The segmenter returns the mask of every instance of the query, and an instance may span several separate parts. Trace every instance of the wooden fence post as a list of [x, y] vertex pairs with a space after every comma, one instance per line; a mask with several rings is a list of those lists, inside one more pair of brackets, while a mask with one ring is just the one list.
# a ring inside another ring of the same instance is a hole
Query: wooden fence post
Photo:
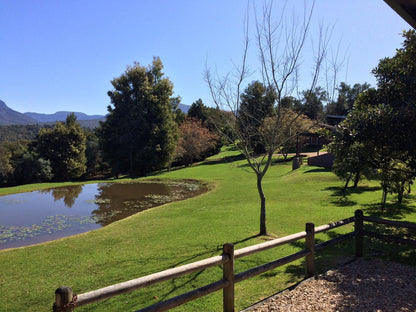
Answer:
[[225, 262], [223, 266], [223, 279], [227, 280], [229, 283], [228, 287], [223, 288], [223, 312], [234, 312], [235, 307], [234, 306], [235, 302], [234, 293], [234, 245], [229, 243], [223, 245], [223, 254], [228, 255], [229, 257], [229, 261]]
[[356, 210], [355, 213], [355, 257], [362, 257], [363, 255], [363, 211], [361, 210]]
[[66, 286], [60, 286], [55, 292], [55, 302], [53, 305], [53, 312], [70, 312], [74, 311], [75, 305], [75, 304], [77, 297], [73, 292], [73, 291], [70, 287]]
[[306, 249], [307, 249], [312, 252], [311, 253], [305, 257], [306, 263], [306, 277], [308, 278], [314, 276], [315, 272], [314, 263], [314, 258], [315, 234], [315, 230], [314, 223], [306, 223], [305, 228], [307, 235], [305, 239]]

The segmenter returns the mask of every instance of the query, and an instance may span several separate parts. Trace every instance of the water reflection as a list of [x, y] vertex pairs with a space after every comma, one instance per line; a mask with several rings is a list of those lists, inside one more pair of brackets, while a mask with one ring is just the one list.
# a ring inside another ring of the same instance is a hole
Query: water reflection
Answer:
[[[98, 192], [95, 196], [95, 204], [97, 205], [97, 209], [93, 210], [92, 214], [97, 223], [104, 226], [143, 210], [168, 202], [175, 200], [175, 197], [180, 190], [186, 185], [155, 183], [142, 183], [139, 188], [137, 184], [98, 184]], [[166, 198], [158, 202], [155, 200], [159, 198], [160, 199]]]
[[195, 181], [165, 182], [153, 182], [131, 183], [126, 184], [110, 183], [92, 184], [54, 188], [40, 191], [10, 195], [0, 197], [0, 249], [23, 246], [51, 240], [92, 230], [109, 224], [146, 209], [162, 204], [195, 196], [208, 190], [205, 186]]
[[83, 189], [84, 185], [75, 185], [77, 186], [72, 186], [53, 188], [38, 191], [43, 194], [50, 193], [52, 195], [55, 201], [60, 201], [62, 198], [65, 205], [69, 208], [70, 208], [74, 205], [75, 201], [81, 193]]

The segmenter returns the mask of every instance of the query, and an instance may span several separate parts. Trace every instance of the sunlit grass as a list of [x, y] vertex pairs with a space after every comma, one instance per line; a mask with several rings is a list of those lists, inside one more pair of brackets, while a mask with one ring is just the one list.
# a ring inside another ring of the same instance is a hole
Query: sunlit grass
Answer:
[[[292, 172], [290, 162], [274, 163], [264, 179], [264, 189], [267, 200], [267, 224], [270, 237], [258, 237], [259, 227], [259, 204], [255, 176], [236, 150], [227, 149], [220, 155], [213, 156], [205, 162], [187, 168], [156, 174], [146, 178], [173, 179], [198, 179], [211, 183], [212, 191], [185, 201], [171, 203], [148, 210], [94, 231], [34, 246], [0, 251], [0, 291], [2, 295], [0, 302], [0, 311], [49, 311], [53, 302], [55, 289], [62, 285], [71, 286], [77, 294], [220, 254], [223, 243], [234, 243], [236, 249], [262, 242], [266, 239], [283, 236], [304, 230], [305, 222], [313, 222], [318, 225], [352, 216], [356, 209], [364, 209], [366, 213], [375, 213], [381, 198], [381, 191], [376, 182], [365, 182], [356, 190], [350, 190], [345, 194], [341, 193], [342, 184], [333, 173], [320, 168], [304, 166]], [[221, 278], [221, 268], [213, 268], [165, 283], [78, 309], [75, 311], [132, 311], [159, 301], [191, 290]], [[299, 261], [236, 285], [236, 309], [241, 309], [302, 279], [304, 274], [303, 261]], [[238, 260], [235, 268], [239, 272], [289, 254], [302, 248], [302, 241]], [[348, 242], [317, 256], [317, 268], [323, 270], [352, 255], [352, 244]], [[175, 311], [218, 311], [222, 310], [221, 291], [175, 309]], [[409, 197], [404, 212], [397, 211], [392, 217], [416, 221], [415, 202]], [[42, 184], [25, 186], [19, 189], [0, 190], [5, 193], [55, 186]], [[337, 233], [353, 230], [351, 226], [317, 237], [326, 240]], [[330, 255], [339, 255], [332, 261]]]

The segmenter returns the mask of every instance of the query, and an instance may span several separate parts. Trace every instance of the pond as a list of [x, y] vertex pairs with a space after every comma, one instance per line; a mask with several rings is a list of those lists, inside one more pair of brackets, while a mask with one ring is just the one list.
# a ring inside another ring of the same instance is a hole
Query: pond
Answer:
[[186, 199], [207, 192], [207, 187], [195, 181], [147, 181], [138, 183], [102, 183], [60, 187], [37, 191], [4, 196], [0, 196], [0, 249], [11, 248], [30, 245], [77, 234], [99, 228], [144, 210], [170, 202]]

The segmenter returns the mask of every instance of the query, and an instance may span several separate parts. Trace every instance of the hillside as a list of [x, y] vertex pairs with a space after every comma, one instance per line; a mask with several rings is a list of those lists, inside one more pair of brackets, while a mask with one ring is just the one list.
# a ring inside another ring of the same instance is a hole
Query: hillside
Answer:
[[[66, 117], [73, 112], [67, 111], [59, 111], [53, 114], [46, 114], [31, 112], [27, 112], [23, 114], [25, 115], [36, 120], [40, 122], [48, 122], [65, 121]], [[91, 120], [104, 119], [105, 117], [106, 116], [98, 115], [89, 115], [79, 112], [74, 112], [75, 116], [76, 116], [78, 121], [85, 120]]]
[[0, 125], [22, 125], [35, 124], [39, 122], [31, 117], [13, 110], [8, 107], [5, 102], [4, 102], [0, 100]]
[[[32, 112], [21, 113], [13, 110], [6, 105], [6, 103], [0, 100], [0, 126], [20, 125], [49, 124], [55, 123], [57, 121], [65, 121], [66, 117], [72, 112], [70, 111], [59, 111], [55, 113], [51, 114], [47, 114]], [[106, 116], [100, 115], [88, 115], [84, 113], [80, 112], [73, 112], [81, 126], [85, 128], [93, 129], [99, 126], [99, 121], [104, 121]], [[182, 110], [182, 112], [187, 113], [190, 107], [189, 105], [179, 104], [178, 108]]]

